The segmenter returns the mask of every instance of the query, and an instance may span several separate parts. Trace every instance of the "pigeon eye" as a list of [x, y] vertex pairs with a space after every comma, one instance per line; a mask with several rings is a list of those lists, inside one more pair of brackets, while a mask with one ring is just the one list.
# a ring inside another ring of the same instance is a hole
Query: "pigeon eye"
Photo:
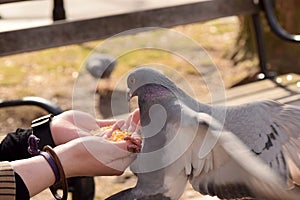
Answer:
[[135, 84], [135, 82], [136, 82], [134, 77], [130, 77], [129, 80], [129, 81], [131, 84]]

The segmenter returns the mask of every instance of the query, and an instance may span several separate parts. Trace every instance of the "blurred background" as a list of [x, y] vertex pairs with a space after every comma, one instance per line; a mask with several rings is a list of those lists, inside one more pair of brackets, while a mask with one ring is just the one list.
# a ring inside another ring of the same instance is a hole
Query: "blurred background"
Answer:
[[[18, 99], [27, 96], [38, 96], [49, 100], [59, 106], [64, 110], [72, 109], [72, 97], [74, 84], [83, 68], [88, 57], [104, 40], [98, 40], [89, 42], [49, 49], [0, 57], [0, 100]], [[257, 76], [260, 72], [251, 21], [249, 16], [233, 16], [197, 23], [172, 27], [172, 29], [183, 34], [199, 43], [207, 53], [207, 58], [200, 61], [202, 66], [216, 66], [226, 89], [257, 81]], [[116, 66], [108, 79], [99, 80], [99, 85], [96, 91], [96, 100], [100, 104], [111, 100], [106, 95], [111, 93], [122, 76], [131, 69], [144, 63], [159, 63], [173, 68], [192, 84], [193, 88], [198, 91], [199, 99], [204, 98], [210, 95], [207, 87], [195, 81], [199, 75], [190, 64], [174, 55], [164, 52], [152, 50], [132, 52], [118, 58]], [[66, 11], [67, 20], [85, 19], [133, 11], [166, 6], [171, 2], [175, 5], [184, 2], [179, 0], [165, 1], [154, 0], [150, 1], [144, 0], [116, 0], [112, 1], [94, 0], [85, 1], [75, 0], [65, 0], [64, 4]], [[0, 32], [52, 24], [52, 17], [53, 1], [47, 0], [39, 0], [5, 4], [0, 4]], [[300, 74], [299, 45], [281, 40], [271, 32], [262, 13], [263, 32], [266, 39], [266, 53], [268, 61], [268, 69], [275, 72], [279, 75], [289, 73]], [[18, 127], [30, 127], [31, 120], [47, 113], [41, 109], [34, 107], [10, 107], [0, 109], [0, 133], [3, 135], [14, 130]], [[297, 33], [300, 29], [299, 17], [300, 1], [294, 0], [275, 0], [274, 4], [279, 22], [288, 32]], [[96, 192], [95, 199], [102, 199], [120, 190], [134, 185], [136, 179], [130, 172], [126, 172], [122, 177], [97, 177], [96, 182]], [[182, 199], [201, 199], [200, 195], [188, 188]], [[112, 117], [110, 112], [99, 106], [97, 110], [97, 118], [108, 118]], [[48, 191], [32, 199], [53, 199]], [[125, 40], [133, 36], [127, 35], [120, 38]]]

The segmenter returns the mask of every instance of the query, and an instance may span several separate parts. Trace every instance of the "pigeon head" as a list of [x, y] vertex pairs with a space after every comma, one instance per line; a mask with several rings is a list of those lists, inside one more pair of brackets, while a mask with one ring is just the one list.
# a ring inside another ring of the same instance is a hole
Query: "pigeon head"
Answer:
[[[172, 104], [170, 103], [178, 100], [176, 89], [173, 82], [164, 75], [156, 70], [147, 67], [143, 67], [137, 69], [129, 74], [127, 81], [128, 89], [128, 100], [135, 96], [139, 97], [138, 98], [138, 103], [140, 111], [140, 115], [142, 119], [141, 122], [142, 127], [150, 123], [151, 119], [149, 113], [151, 113], [151, 109], [155, 108], [159, 109], [163, 108], [162, 110], [166, 109]], [[159, 105], [158, 107], [154, 105]]]
[[161, 103], [161, 98], [165, 97], [165, 100], [170, 100], [169, 96], [174, 99], [178, 99], [186, 105], [193, 110], [200, 112], [210, 113], [211, 108], [208, 105], [202, 104], [194, 99], [179, 88], [167, 77], [163, 74], [156, 70], [149, 67], [140, 67], [130, 73], [127, 79], [128, 93], [128, 100], [137, 95], [140, 103], [141, 100], [144, 103], [150, 100], [157, 100]]
[[[127, 79], [127, 83], [129, 91], [128, 92], [128, 97], [131, 98], [135, 96], [140, 96], [138, 97], [145, 96], [147, 91], [148, 94], [159, 95], [163, 95], [160, 93], [168, 93], [172, 92], [175, 87], [176, 89], [176, 87], [172, 81], [164, 75], [158, 71], [151, 68], [145, 67], [141, 67], [130, 73]], [[149, 91], [149, 88], [153, 89]]]

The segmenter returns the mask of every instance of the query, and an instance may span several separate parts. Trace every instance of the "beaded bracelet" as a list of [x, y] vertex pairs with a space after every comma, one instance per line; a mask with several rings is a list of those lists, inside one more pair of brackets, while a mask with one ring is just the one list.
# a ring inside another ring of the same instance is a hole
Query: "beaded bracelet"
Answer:
[[53, 149], [48, 145], [44, 147], [42, 151], [38, 149], [38, 142], [41, 140], [33, 134], [29, 136], [28, 141], [29, 146], [28, 148], [28, 152], [32, 155], [40, 155], [44, 157], [49, 164], [55, 176], [55, 183], [58, 183], [60, 180], [63, 191], [63, 195], [62, 197], [58, 195], [56, 186], [54, 185], [50, 186], [50, 190], [56, 200], [66, 200], [68, 195], [68, 187], [66, 177], [61, 163], [58, 157]]
[[68, 193], [68, 189], [67, 180], [61, 163], [57, 155], [53, 149], [48, 145], [44, 147], [43, 150], [51, 155], [54, 159], [54, 160], [59, 172], [59, 176], [60, 178], [61, 184], [63, 191], [63, 195], [62, 197], [58, 195], [57, 190], [57, 189], [54, 185], [50, 186], [50, 190], [55, 198], [55, 199], [60, 200], [67, 200]]

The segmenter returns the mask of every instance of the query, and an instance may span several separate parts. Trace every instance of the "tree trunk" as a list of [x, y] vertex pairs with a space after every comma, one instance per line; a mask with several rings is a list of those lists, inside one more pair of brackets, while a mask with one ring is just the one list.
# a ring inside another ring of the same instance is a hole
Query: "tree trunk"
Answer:
[[[265, 34], [267, 55], [268, 61], [272, 69], [280, 74], [285, 73], [291, 72], [300, 73], [300, 44], [296, 43], [287, 42], [280, 39], [271, 32], [269, 28], [265, 28]], [[294, 34], [300, 33], [300, 15], [299, 11], [300, 7], [300, 0], [276, 0], [276, 4], [275, 6], [276, 12], [279, 22], [284, 29], [288, 32]]]
[[[275, 71], [279, 74], [289, 73], [288, 72], [300, 73], [300, 44], [284, 41], [276, 36], [271, 30], [266, 20], [262, 14], [263, 21], [262, 19], [264, 30], [264, 35], [266, 47], [266, 53], [267, 57], [268, 65], [271, 71]], [[276, 16], [281, 26], [288, 32], [292, 34], [300, 33], [300, 0], [276, 0], [275, 3]], [[251, 56], [255, 55], [253, 49], [253, 41], [254, 35], [249, 33], [249, 29], [251, 25], [249, 21], [250, 17], [243, 17], [242, 17], [240, 21], [242, 26], [241, 32], [238, 41], [239, 47], [238, 52], [244, 51], [248, 53], [242, 53], [242, 55], [246, 55], [246, 57], [236, 56], [241, 53], [235, 54], [234, 58], [237, 62], [243, 59], [247, 59]], [[248, 18], [248, 20], [244, 19]]]

